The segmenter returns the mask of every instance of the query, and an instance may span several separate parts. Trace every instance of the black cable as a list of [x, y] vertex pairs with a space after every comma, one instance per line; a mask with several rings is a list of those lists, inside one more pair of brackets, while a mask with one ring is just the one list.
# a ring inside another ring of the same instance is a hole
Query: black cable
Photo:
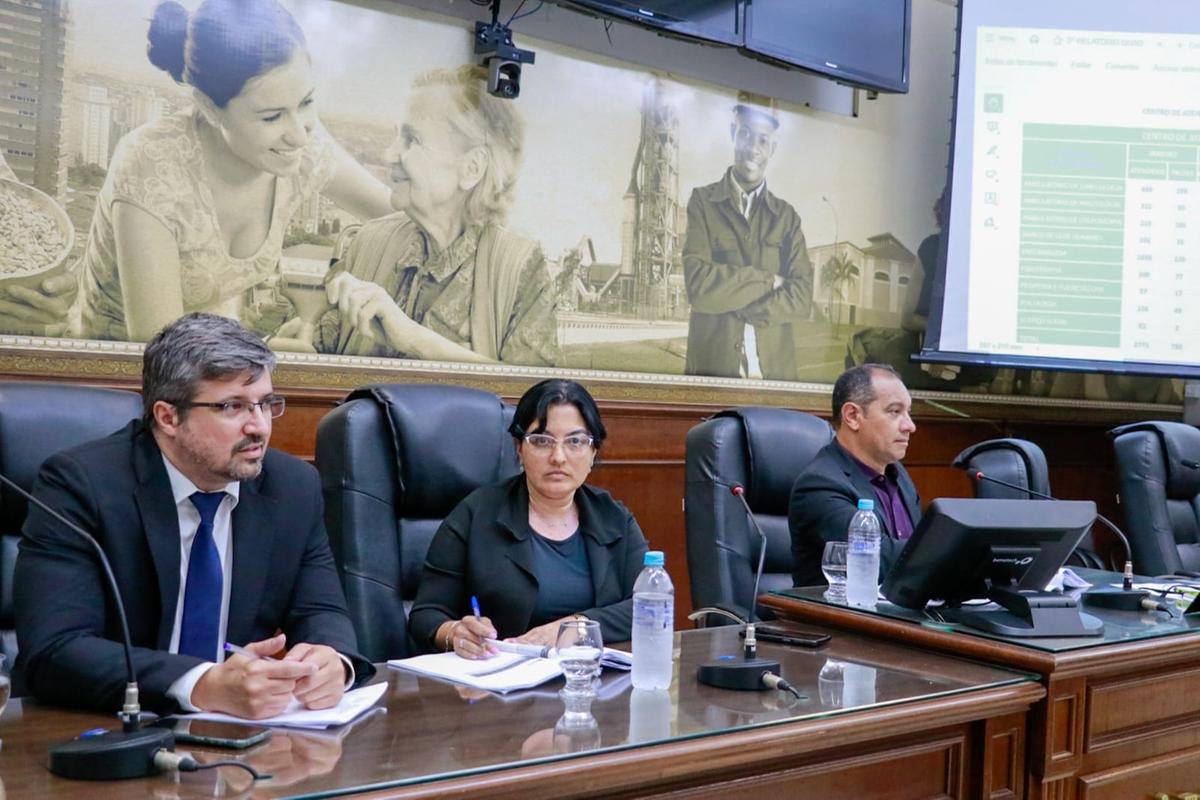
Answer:
[[779, 688], [789, 692], [800, 700], [807, 699], [791, 684], [781, 678], [778, 683]]
[[255, 781], [270, 779], [273, 775], [260, 773], [250, 765], [240, 761], [229, 759], [201, 763], [190, 757], [185, 756], [179, 761], [178, 768], [179, 772], [193, 772], [201, 770], [222, 767], [237, 767], [248, 771]]
[[505, 24], [506, 26], [511, 24], [525, 4], [528, 0], [521, 0], [518, 4], [516, 8]]
[[509, 24], [515, 21], [534, 15], [540, 11], [544, 4], [544, 0], [538, 3], [538, 6], [525, 13], [519, 15], [515, 15], [509, 20]]
[[761, 676], [762, 683], [770, 689], [787, 691], [800, 701], [807, 699], [797, 689], [779, 675], [769, 671], [764, 671]]

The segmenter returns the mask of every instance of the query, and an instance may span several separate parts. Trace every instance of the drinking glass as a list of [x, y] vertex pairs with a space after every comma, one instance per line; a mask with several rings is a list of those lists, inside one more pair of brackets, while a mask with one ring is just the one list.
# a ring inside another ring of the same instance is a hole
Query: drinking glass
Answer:
[[600, 660], [603, 650], [603, 645], [599, 623], [593, 620], [574, 619], [561, 622], [556, 642], [557, 656], [566, 681], [563, 692], [569, 695], [594, 694], [593, 681], [600, 671]]
[[[11, 691], [11, 679], [5, 667], [5, 656], [0, 653], [0, 713], [2, 713], [8, 702]], [[2, 786], [0, 786], [0, 799], [3, 795]]]
[[848, 546], [846, 542], [828, 542], [825, 546], [822, 557], [821, 568], [829, 587], [825, 593], [827, 599], [839, 601], [846, 601], [847, 553]]
[[[556, 723], [553, 733], [553, 745], [555, 753], [564, 754], [583, 752], [601, 747], [601, 735], [597, 721], [587, 708], [581, 712], [571, 711], [569, 702], [568, 710]], [[590, 697], [586, 700], [590, 707]]]

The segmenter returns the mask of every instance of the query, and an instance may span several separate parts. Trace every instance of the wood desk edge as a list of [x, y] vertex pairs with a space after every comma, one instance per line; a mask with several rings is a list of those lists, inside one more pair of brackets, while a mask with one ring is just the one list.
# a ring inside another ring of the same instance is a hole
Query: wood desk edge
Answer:
[[[780, 769], [787, 761], [820, 761], [822, 752], [912, 734], [931, 733], [957, 725], [1012, 714], [1024, 714], [1045, 696], [1045, 688], [1030, 680], [1002, 686], [808, 720], [787, 721], [743, 731], [701, 736], [679, 741], [633, 747], [617, 751], [491, 771], [471, 776], [393, 787], [356, 796], [373, 800], [384, 798], [529, 797], [529, 786], [538, 786], [537, 796], [567, 797], [586, 794], [602, 786], [606, 794], [680, 787], [685, 783], [698, 785], [766, 762]], [[588, 776], [588, 787], [580, 784], [580, 775]]]

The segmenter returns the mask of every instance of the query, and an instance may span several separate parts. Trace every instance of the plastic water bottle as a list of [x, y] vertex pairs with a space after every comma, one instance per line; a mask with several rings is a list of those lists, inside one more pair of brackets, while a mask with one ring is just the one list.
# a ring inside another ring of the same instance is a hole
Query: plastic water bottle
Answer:
[[664, 554], [660, 551], [650, 551], [645, 554], [644, 568], [634, 584], [632, 620], [632, 684], [635, 689], [667, 689], [671, 683], [673, 670], [672, 661], [674, 587], [664, 567]]
[[629, 692], [629, 735], [628, 740], [631, 744], [665, 740], [671, 737], [673, 710], [670, 694], [665, 690], [646, 690], [636, 688]]
[[880, 566], [881, 530], [878, 519], [874, 513], [874, 501], [869, 499], [859, 499], [858, 509], [851, 521], [848, 530], [846, 597], [848, 606], [875, 607], [878, 595], [878, 578]]

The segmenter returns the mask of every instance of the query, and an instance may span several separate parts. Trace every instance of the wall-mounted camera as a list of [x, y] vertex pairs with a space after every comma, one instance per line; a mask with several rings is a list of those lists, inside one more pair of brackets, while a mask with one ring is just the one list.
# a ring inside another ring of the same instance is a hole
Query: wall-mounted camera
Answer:
[[476, 21], [474, 53], [483, 57], [481, 63], [488, 68], [488, 93], [506, 99], [516, 99], [520, 93], [521, 64], [534, 64], [535, 52], [514, 47], [511, 28], [498, 22], [486, 23]]

